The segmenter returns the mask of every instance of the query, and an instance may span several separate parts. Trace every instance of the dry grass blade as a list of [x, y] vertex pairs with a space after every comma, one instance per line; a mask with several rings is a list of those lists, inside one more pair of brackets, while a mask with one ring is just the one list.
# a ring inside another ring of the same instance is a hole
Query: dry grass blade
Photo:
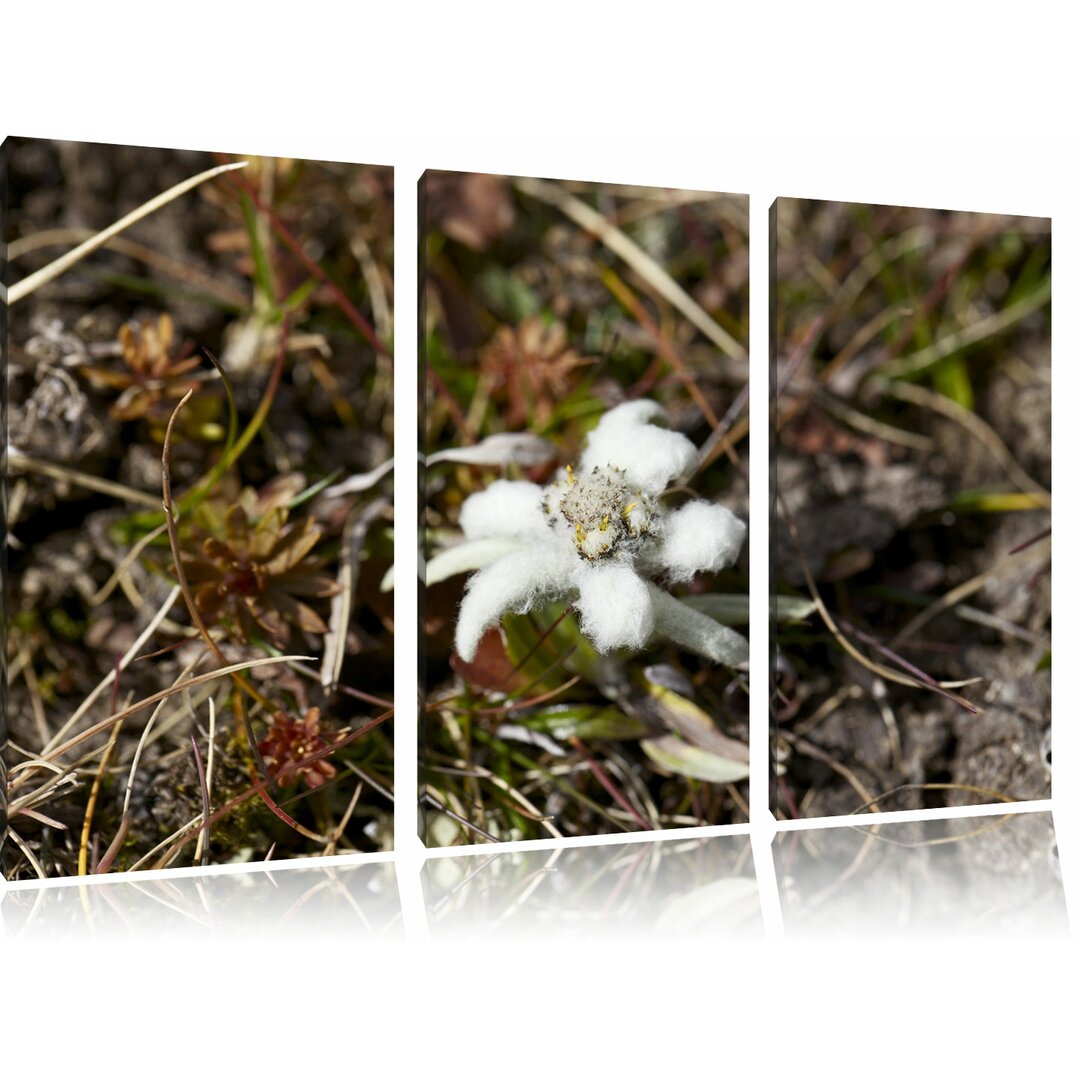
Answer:
[[934, 452], [938, 445], [933, 438], [896, 427], [869, 416], [847, 405], [821, 390], [814, 394], [815, 400], [835, 416], [853, 428], [862, 432], [889, 442], [924, 452]]
[[113, 237], [199, 185], [223, 173], [246, 167], [247, 162], [236, 162], [209, 169], [178, 184], [145, 203], [40, 270], [10, 287], [8, 291], [8, 304], [12, 305], [62, 274], [105, 244]]
[[[209, 294], [232, 306], [242, 310], [248, 305], [249, 299], [245, 294], [213, 276], [145, 245], [120, 236], [112, 236], [103, 246], [162, 271], [182, 284]], [[90, 228], [56, 228], [44, 230], [22, 237], [8, 246], [8, 262], [13, 262], [25, 254], [42, 247], [63, 246], [93, 238], [97, 234]]]
[[934, 618], [953, 605], [979, 590], [1003, 571], [1046, 552], [1049, 546], [1048, 536], [1017, 554], [1010, 553], [983, 572], [955, 587], [917, 615], [898, 632], [891, 642], [894, 646], [911, 637]]
[[80, 720], [101, 694], [114, 683], [119, 673], [123, 672], [139, 653], [148, 640], [152, 637], [161, 623], [166, 617], [180, 594], [180, 587], [174, 587], [162, 605], [136, 640], [116, 665], [89, 695], [49, 741], [43, 747], [42, 752], [45, 756], [58, 745], [67, 734]]
[[212, 697], [208, 701], [209, 719], [207, 739], [208, 745], [205, 784], [207, 792], [208, 803], [204, 808], [204, 812], [207, 818], [207, 824], [200, 834], [196, 847], [195, 860], [204, 863], [204, 848], [208, 845], [209, 835], [209, 797], [213, 787], [213, 776], [215, 757], [216, 723], [216, 710], [214, 701]]
[[688, 370], [682, 358], [633, 293], [612, 270], [604, 269], [600, 274], [602, 281], [623, 306], [628, 310], [652, 339], [659, 352], [676, 372], [714, 431], [719, 425], [719, 419]]
[[993, 315], [958, 331], [913, 354], [892, 361], [882, 366], [879, 373], [889, 378], [907, 378], [972, 345], [994, 336], [1025, 318], [1049, 302], [1051, 297], [1051, 284], [1049, 278], [1025, 297]]
[[139, 539], [124, 556], [109, 579], [89, 600], [90, 606], [97, 606], [104, 602], [121, 582], [131, 566], [149, 545], [166, 531], [166, 525], [162, 524]]
[[349, 760], [343, 759], [341, 763], [360, 778], [364, 784], [368, 785], [382, 796], [390, 803], [394, 804], [394, 795], [393, 790], [379, 782], [371, 773]]
[[[163, 699], [155, 708], [144, 726], [132, 758], [130, 766], [122, 812], [122, 816], [127, 817], [129, 814], [131, 798], [135, 783], [135, 779], [144, 749], [149, 740], [150, 734], [162, 709], [168, 701]], [[202, 652], [184, 668], [174, 682], [174, 686], [182, 685], [206, 653]]]
[[907, 382], [887, 382], [885, 388], [890, 395], [907, 402], [927, 407], [960, 424], [982, 443], [1018, 488], [1035, 495], [1038, 502], [1046, 509], [1051, 509], [1051, 494], [1027, 474], [1019, 464], [1003, 440], [989, 424], [975, 413], [942, 394], [928, 388]]
[[130, 815], [125, 814], [122, 818], [115, 837], [95, 867], [95, 874], [102, 874], [106, 873], [123, 847], [131, 828], [132, 820]]
[[317, 843], [326, 844], [330, 839], [326, 836], [320, 835], [301, 824], [277, 804], [269, 794], [263, 782], [256, 778], [252, 778], [253, 788], [259, 797], [275, 816], [292, 829], [303, 836]]
[[643, 830], [655, 830], [655, 825], [644, 818], [604, 771], [601, 765], [596, 762], [586, 748], [580, 738], [573, 736], [569, 740], [570, 744], [576, 749], [585, 761], [596, 779], [614, 800], [621, 807], [634, 819]]
[[202, 819], [199, 837], [196, 847], [195, 859], [204, 866], [208, 863], [208, 841], [210, 809], [210, 796], [206, 773], [196, 737], [191, 734], [190, 739], [196, 764], [202, 808]]
[[36, 810], [24, 808], [19, 814], [37, 822], [60, 831], [65, 831], [69, 829], [65, 823]]
[[966, 784], [948, 783], [916, 783], [900, 785], [869, 800], [851, 813], [852, 815], [860, 813], [899, 793], [909, 790], [954, 791], [967, 792], [1002, 803], [1014, 803], [1019, 800], [1000, 791], [985, 787]]
[[93, 819], [104, 776], [122, 725], [122, 720], [117, 720], [112, 729], [109, 740], [102, 755], [87, 803], [80, 840], [78, 860], [78, 876], [88, 875], [88, 852]]
[[733, 464], [740, 466], [734, 448], [749, 432], [750, 427], [749, 416], [739, 417], [749, 403], [749, 382], [747, 382], [736, 396], [720, 421], [699, 449], [697, 461], [694, 468], [694, 474], [701, 472], [712, 464], [722, 453], [726, 454]]
[[179, 683], [152, 695], [96, 723], [31, 763], [38, 766], [54, 761], [95, 735], [107, 729], [118, 720], [127, 718], [179, 692], [196, 687], [218, 678], [276, 663], [314, 661], [315, 656], [285, 655], [261, 658], [238, 663], [196, 676], [185, 682]]
[[[827, 324], [827, 313], [822, 313], [816, 317], [807, 329], [803, 332], [798, 344], [790, 354], [782, 369], [777, 372], [772, 390], [774, 398], [777, 402], [784, 395], [795, 376], [812, 355]], [[785, 410], [780, 412], [777, 419], [777, 428], [781, 427], [804, 406], [805, 400], [799, 400]]]
[[457, 813], [441, 801], [429, 790], [425, 789], [423, 793], [423, 800], [467, 830], [491, 842], [500, 842], [497, 837], [475, 825], [463, 816]]
[[390, 502], [385, 498], [377, 500], [361, 512], [352, 511], [353, 520], [346, 527], [345, 538], [343, 542], [338, 579], [340, 590], [331, 600], [331, 607], [321, 673], [322, 687], [329, 689], [338, 683], [345, 656], [348, 629], [359, 566], [361, 548], [368, 529]]
[[379, 271], [378, 264], [369, 246], [360, 233], [355, 233], [350, 239], [350, 247], [360, 266], [371, 303], [376, 335], [381, 340], [389, 340], [392, 336], [392, 306]]
[[934, 242], [934, 234], [932, 230], [921, 225], [916, 225], [873, 248], [844, 280], [833, 296], [833, 311], [840, 311], [852, 308], [856, 299], [886, 266], [910, 253], [932, 246]]
[[816, 608], [822, 619], [839, 644], [855, 661], [883, 679], [907, 686], [927, 689], [949, 699], [973, 714], [979, 714], [979, 708], [949, 690], [945, 683], [931, 684], [900, 673], [871, 661], [851, 643], [837, 625], [826, 607], [810, 571], [798, 535], [797, 528], [787, 509], [782, 493], [777, 492], [777, 497], [790, 533], [799, 563]]
[[799, 752], [825, 764], [847, 781], [864, 801], [864, 807], [868, 807], [876, 813], [882, 810], [875, 805], [875, 800], [863, 784], [851, 770], [812, 743], [796, 735], [786, 733], [781, 735]]
[[[74, 769], [86, 761], [64, 768], [50, 762], [34, 758], [19, 765], [22, 770], [37, 770], [49, 772], [51, 776], [37, 788], [16, 798], [12, 798], [8, 806], [8, 816], [9, 820], [29, 811], [33, 806], [46, 803], [50, 799], [53, 790], [65, 786], [73, 786], [77, 781]], [[12, 791], [18, 786], [18, 782], [11, 782]]]
[[201, 819], [196, 817], [179, 828], [172, 834], [160, 842], [138, 860], [133, 863], [130, 870], [134, 872], [143, 867], [156, 855], [164, 850], [168, 851], [165, 857], [152, 867], [158, 868], [166, 867], [177, 855], [182, 847], [183, 838], [197, 828], [201, 831]]
[[38, 877], [43, 880], [48, 878], [42, 866], [31, 850], [21, 838], [15, 830], [9, 829], [8, 834], [25, 857]]
[[838, 353], [824, 366], [818, 379], [821, 385], [828, 385], [846, 366], [857, 355], [888, 326], [902, 318], [909, 318], [916, 312], [906, 303], [895, 303], [878, 312], [859, 328]]
[[564, 837], [561, 833], [551, 822], [550, 817], [546, 816], [519, 790], [515, 788], [499, 775], [477, 764], [467, 765], [464, 760], [459, 760], [455, 763], [462, 768], [469, 768], [473, 773], [490, 782], [518, 804], [523, 809], [525, 814], [543, 827], [552, 837], [559, 838]]
[[160, 503], [155, 497], [144, 492], [107, 479], [85, 474], [50, 461], [40, 460], [26, 455], [13, 446], [9, 445], [6, 454], [9, 465], [15, 470], [33, 473], [108, 495], [129, 503], [157, 509]]
[[516, 187], [525, 194], [554, 206], [586, 231], [592, 234], [633, 269], [648, 285], [669, 302], [729, 358], [741, 361], [747, 360], [746, 350], [708, 315], [692, 297], [653, 259], [624, 233], [585, 203], [554, 183], [538, 179], [522, 177], [515, 180]]
[[941, 683], [928, 675], [919, 668], [876, 638], [841, 618], [838, 622], [846, 632], [878, 652], [929, 688], [941, 689]]
[[340, 840], [348, 823], [354, 812], [365, 784], [361, 780], [356, 786], [344, 813], [328, 839], [323, 852], [323, 856], [329, 856], [336, 852], [337, 844]]

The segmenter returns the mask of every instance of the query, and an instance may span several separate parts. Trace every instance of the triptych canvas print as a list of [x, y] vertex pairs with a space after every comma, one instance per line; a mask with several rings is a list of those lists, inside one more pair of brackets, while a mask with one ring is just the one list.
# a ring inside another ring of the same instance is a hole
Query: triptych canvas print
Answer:
[[[750, 354], [750, 203], [746, 195], [625, 184], [430, 170], [415, 184], [391, 167], [11, 138], [3, 145], [4, 345], [4, 879], [17, 881], [393, 851], [395, 802], [417, 805], [419, 837], [429, 849], [753, 824], [750, 784], [765, 783], [776, 821], [1047, 799], [1050, 794], [1050, 221], [999, 214], [779, 198], [770, 209], [769, 270], [769, 356]], [[394, 298], [395, 199], [417, 200], [420, 519], [395, 519], [395, 491], [415, 474], [394, 458], [395, 336], [414, 329]], [[818, 855], [806, 831], [778, 836], [777, 874], [792, 896], [814, 891], [790, 875]], [[768, 518], [751, 520], [751, 422], [768, 426]], [[430, 863], [425, 885], [441, 911], [460, 910], [466, 873], [446, 858]], [[395, 715], [394, 655], [418, 655], [418, 712]], [[745, 902], [752, 866], [747, 840], [725, 864], [727, 901]], [[420, 550], [417, 617], [395, 622], [394, 595]], [[418, 723], [419, 759], [394, 759], [394, 723]], [[768, 594], [751, 599], [751, 565], [768, 567]], [[751, 625], [768, 625], [768, 654], [750, 652]], [[754, 364], [768, 365], [769, 396], [752, 395]], [[768, 714], [768, 745], [750, 739], [758, 709]]]

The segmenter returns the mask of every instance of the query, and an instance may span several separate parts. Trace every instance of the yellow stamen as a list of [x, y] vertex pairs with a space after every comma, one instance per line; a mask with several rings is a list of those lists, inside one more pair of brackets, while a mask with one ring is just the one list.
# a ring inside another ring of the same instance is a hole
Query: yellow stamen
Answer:
[[609, 519], [606, 514], [602, 519], [599, 525], [599, 531], [604, 532], [608, 529], [609, 523]]
[[628, 517], [632, 511], [636, 507], [638, 503], [636, 501], [629, 504], [622, 510], [622, 514], [624, 517]]
[[575, 478], [572, 469], [571, 465], [567, 465], [566, 468], [568, 485], [573, 486], [575, 482]]
[[580, 524], [576, 523], [575, 525], [576, 537], [578, 543], [584, 543], [586, 537], [584, 532]]

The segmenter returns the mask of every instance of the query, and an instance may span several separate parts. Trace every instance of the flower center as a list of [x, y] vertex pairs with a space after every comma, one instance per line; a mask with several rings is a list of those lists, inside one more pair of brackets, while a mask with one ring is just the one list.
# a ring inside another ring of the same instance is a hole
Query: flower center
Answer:
[[572, 528], [572, 539], [580, 557], [592, 561], [611, 557], [620, 552], [632, 553], [651, 530], [656, 508], [653, 501], [628, 485], [622, 470], [609, 467], [595, 468], [588, 476], [577, 477], [568, 466], [566, 478], [550, 485], [544, 491], [544, 508], [553, 526], [561, 516]]

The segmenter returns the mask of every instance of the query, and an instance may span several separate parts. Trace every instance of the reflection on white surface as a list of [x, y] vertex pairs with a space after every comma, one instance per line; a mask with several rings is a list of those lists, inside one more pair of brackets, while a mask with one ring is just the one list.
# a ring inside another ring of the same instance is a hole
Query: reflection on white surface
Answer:
[[913, 930], [916, 935], [992, 936], [1065, 934], [1068, 926], [1052, 816], [1048, 811], [1002, 816], [984, 816], [861, 827], [841, 827], [777, 833], [773, 848], [786, 934], [816, 936], [892, 933], [897, 929]]
[[400, 901], [392, 862], [291, 868], [284, 870], [146, 879], [108, 880], [86, 885], [75, 884], [9, 891], [0, 905], [4, 934], [8, 940], [76, 937], [97, 934], [139, 934], [162, 931], [172, 935], [221, 933], [263, 935], [283, 932], [301, 934], [346, 931], [351, 937], [392, 938], [401, 935]]
[[539, 938], [599, 933], [761, 937], [762, 919], [749, 836], [736, 835], [682, 840], [668, 840], [430, 858], [423, 868], [423, 884], [429, 931], [434, 940], [469, 934], [505, 932]]

